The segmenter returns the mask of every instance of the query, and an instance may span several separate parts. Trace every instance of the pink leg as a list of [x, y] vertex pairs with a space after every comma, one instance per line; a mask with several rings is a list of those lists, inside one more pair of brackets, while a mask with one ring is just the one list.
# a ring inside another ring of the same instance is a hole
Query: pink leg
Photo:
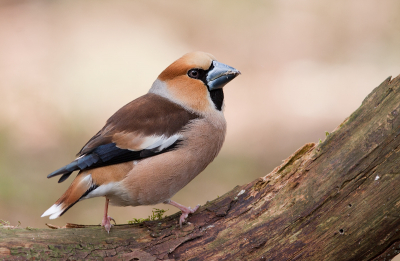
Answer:
[[169, 204], [176, 207], [182, 211], [182, 215], [180, 217], [179, 221], [180, 227], [182, 227], [182, 223], [184, 223], [186, 218], [188, 217], [188, 214], [193, 213], [201, 206], [199, 205], [198, 205], [192, 209], [190, 207], [186, 207], [178, 203], [171, 200], [168, 200], [163, 203], [165, 204]]
[[101, 225], [101, 227], [102, 225], [109, 234], [110, 229], [112, 225], [110, 222], [112, 220], [113, 220], [115, 224], [116, 223], [114, 219], [113, 218], [108, 216], [108, 206], [109, 200], [110, 199], [106, 198], [105, 206], [104, 215]]

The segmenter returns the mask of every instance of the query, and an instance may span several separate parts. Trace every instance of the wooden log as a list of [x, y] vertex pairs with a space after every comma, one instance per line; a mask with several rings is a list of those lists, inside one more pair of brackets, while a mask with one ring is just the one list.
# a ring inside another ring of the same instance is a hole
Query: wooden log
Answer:
[[180, 229], [178, 223], [179, 213], [158, 221], [150, 221], [135, 225], [116, 225], [108, 235], [100, 226], [82, 226], [77, 228], [55, 229], [34, 229], [6, 228], [0, 229], [0, 260], [44, 260], [57, 258], [61, 260], [173, 260], [319, 260], [388, 260], [398, 253], [400, 246], [399, 217], [400, 213], [400, 77], [393, 79], [389, 78], [366, 97], [361, 106], [322, 142], [304, 145], [270, 173], [248, 184], [235, 188], [221, 197], [209, 202], [188, 218], [189, 223]]

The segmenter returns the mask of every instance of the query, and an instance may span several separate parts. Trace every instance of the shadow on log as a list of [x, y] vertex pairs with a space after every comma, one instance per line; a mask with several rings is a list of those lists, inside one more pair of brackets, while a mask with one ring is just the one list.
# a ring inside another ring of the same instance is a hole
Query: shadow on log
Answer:
[[113, 227], [109, 235], [100, 226], [85, 226], [81, 228], [51, 230], [47, 229], [0, 229], [0, 260], [23, 260], [30, 259], [43, 260], [57, 258], [61, 260], [137, 260], [141, 261], [160, 260], [332, 260], [387, 260], [395, 255], [400, 247], [400, 156], [400, 76], [391, 81], [390, 77], [366, 97], [361, 106], [322, 142], [306, 144], [292, 155], [281, 165], [265, 176], [246, 185], [237, 187], [223, 196], [203, 206], [188, 219], [189, 223], [180, 229], [178, 223], [179, 213], [159, 221], [151, 221], [135, 225], [120, 225]]

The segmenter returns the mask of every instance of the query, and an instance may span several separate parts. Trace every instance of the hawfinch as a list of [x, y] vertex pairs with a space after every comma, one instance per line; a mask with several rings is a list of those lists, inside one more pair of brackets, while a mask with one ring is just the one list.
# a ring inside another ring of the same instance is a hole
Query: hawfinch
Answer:
[[162, 203], [173, 205], [182, 211], [179, 221], [181, 226], [189, 214], [196, 211], [199, 205], [192, 209], [170, 200], [173, 196], [193, 179], [217, 156], [223, 144], [226, 132], [226, 121], [222, 112], [224, 105], [224, 94], [222, 88], [239, 74], [238, 70], [219, 62], [210, 54], [199, 52], [193, 52], [185, 55], [173, 63], [162, 72], [153, 84], [148, 93], [125, 105], [107, 120], [106, 125], [84, 145], [73, 162], [55, 171], [47, 176], [49, 178], [60, 175], [59, 183], [64, 181], [75, 171], [80, 171], [68, 189], [42, 216], [49, 216], [54, 219], [62, 215], [77, 202], [85, 199], [102, 196], [106, 197], [104, 216], [101, 224], [109, 232], [112, 218], [108, 216], [108, 203], [120, 206], [152, 205]]

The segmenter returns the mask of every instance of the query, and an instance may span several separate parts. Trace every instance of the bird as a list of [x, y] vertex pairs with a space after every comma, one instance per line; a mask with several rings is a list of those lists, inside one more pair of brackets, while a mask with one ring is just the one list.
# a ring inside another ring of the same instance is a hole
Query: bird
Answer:
[[170, 204], [182, 211], [178, 224], [182, 226], [189, 214], [194, 213], [200, 205], [193, 208], [186, 207], [170, 199], [208, 166], [215, 158], [221, 149], [226, 136], [226, 121], [223, 113], [224, 107], [224, 96], [223, 87], [241, 73], [238, 70], [225, 64], [218, 62], [214, 56], [204, 52], [196, 51], [185, 54], [162, 71], [147, 93], [122, 107], [109, 118], [103, 128], [88, 141], [79, 152], [76, 159], [69, 164], [49, 174], [47, 179], [60, 175], [58, 183], [65, 181], [74, 171], [79, 171], [77, 175], [63, 195], [48, 209], [43, 213], [42, 217], [47, 216], [51, 219], [58, 218], [79, 201], [95, 197], [106, 197], [104, 214], [101, 224], [109, 234], [114, 219], [108, 216], [108, 205], [125, 206], [153, 205], [161, 203]]

